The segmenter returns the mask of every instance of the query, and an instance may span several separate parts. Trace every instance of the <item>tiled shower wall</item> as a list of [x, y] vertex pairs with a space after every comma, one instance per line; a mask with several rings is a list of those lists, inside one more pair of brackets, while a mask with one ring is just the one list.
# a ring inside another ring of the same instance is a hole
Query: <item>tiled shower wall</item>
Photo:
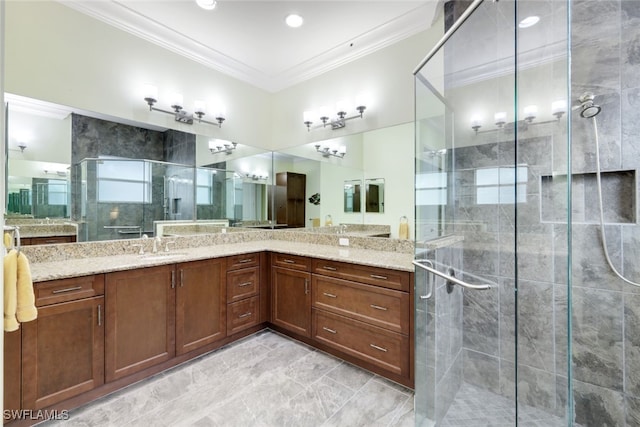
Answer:
[[[141, 159], [173, 162], [194, 166], [195, 162], [195, 135], [173, 130], [163, 132], [146, 129], [80, 115], [72, 114], [72, 166], [87, 158], [97, 158], [101, 156], [109, 156], [132, 159]], [[97, 203], [95, 163], [89, 167], [86, 191], [87, 201], [85, 216], [88, 221], [80, 223], [79, 235], [82, 240], [99, 240], [117, 238], [112, 231], [104, 229], [103, 225], [141, 225], [144, 232], [151, 232], [153, 228], [153, 221], [165, 219], [163, 206], [165, 173], [153, 174], [152, 191], [152, 204], [121, 203], [117, 205], [119, 213], [117, 220], [111, 219], [110, 214], [115, 205], [111, 203]], [[77, 184], [72, 186], [72, 220], [80, 220], [82, 216], [81, 212], [82, 188], [77, 168], [72, 167], [72, 182]], [[193, 190], [186, 195], [184, 206], [193, 206]], [[193, 219], [193, 208], [181, 215], [182, 219]]]
[[[475, 271], [499, 284], [498, 288], [485, 292], [465, 292], [463, 304], [463, 322], [464, 379], [506, 396], [514, 396], [515, 324], [518, 329], [518, 402], [546, 409], [560, 416], [564, 414], [567, 399], [568, 345], [572, 345], [573, 391], [576, 424], [595, 426], [640, 426], [640, 290], [616, 277], [607, 264], [600, 240], [597, 207], [598, 197], [595, 185], [595, 135], [592, 121], [581, 118], [576, 110], [571, 116], [571, 171], [572, 177], [571, 236], [567, 235], [566, 170], [566, 129], [562, 129], [563, 122], [530, 128], [519, 133], [516, 158], [513, 138], [497, 139], [492, 136], [472, 147], [456, 149], [456, 185], [460, 190], [455, 209], [456, 221], [467, 221], [463, 235], [467, 235], [463, 258], [465, 271]], [[571, 10], [571, 105], [576, 105], [580, 93], [592, 91], [603, 111], [597, 116], [602, 167], [608, 174], [603, 178], [607, 243], [614, 264], [629, 279], [640, 282], [640, 228], [638, 224], [638, 167], [640, 163], [640, 1], [574, 0], [568, 3]], [[473, 174], [476, 168], [513, 164], [515, 160], [528, 165], [527, 202], [517, 204], [517, 215], [511, 205], [476, 205], [474, 199]], [[571, 300], [567, 291], [568, 239], [571, 243]], [[572, 340], [567, 342], [567, 308], [572, 307]], [[517, 316], [513, 277], [516, 272], [514, 253], [516, 246], [518, 287]]]
[[[606, 263], [599, 233], [599, 224], [588, 214], [589, 208], [597, 203], [597, 193], [586, 190], [582, 200], [574, 194], [572, 233], [572, 306], [573, 310], [572, 353], [576, 422], [591, 425], [640, 426], [640, 290], [616, 277]], [[606, 235], [608, 250], [617, 269], [633, 281], [640, 282], [640, 228], [637, 224], [638, 178], [637, 170], [640, 165], [640, 2], [634, 0], [614, 1], [573, 0], [571, 4], [572, 98], [576, 99], [585, 91], [594, 92], [596, 104], [602, 105], [602, 112], [596, 117], [600, 142], [600, 152], [603, 171], [619, 171], [636, 176], [631, 185], [621, 185], [604, 189], [605, 193], [618, 192], [627, 204], [632, 204], [632, 218], [606, 218]], [[574, 114], [572, 126], [572, 170], [574, 174], [595, 172], [595, 135], [592, 122]], [[606, 203], [606, 207], [618, 212], [625, 208], [622, 204]]]

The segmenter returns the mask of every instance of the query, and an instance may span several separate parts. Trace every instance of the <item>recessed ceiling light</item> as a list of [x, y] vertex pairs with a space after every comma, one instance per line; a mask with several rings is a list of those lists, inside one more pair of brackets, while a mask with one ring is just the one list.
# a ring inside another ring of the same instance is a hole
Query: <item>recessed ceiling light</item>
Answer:
[[285, 21], [288, 26], [294, 28], [296, 28], [301, 27], [304, 21], [303, 18], [299, 15], [295, 14], [290, 14], [286, 16]]
[[216, 8], [217, 2], [216, 0], [196, 0], [196, 3], [202, 8], [206, 10], [212, 10]]
[[524, 19], [518, 24], [519, 28], [527, 28], [532, 26], [538, 23], [540, 19], [539, 16], [529, 16]]

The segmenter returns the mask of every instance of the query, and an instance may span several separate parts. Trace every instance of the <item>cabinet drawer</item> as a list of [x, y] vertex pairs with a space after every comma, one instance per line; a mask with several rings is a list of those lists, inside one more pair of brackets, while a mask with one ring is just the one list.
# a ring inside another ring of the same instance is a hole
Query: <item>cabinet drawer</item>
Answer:
[[401, 271], [368, 266], [345, 263], [333, 261], [327, 261], [318, 259], [314, 259], [312, 269], [314, 273], [375, 285], [408, 292], [410, 288], [410, 273]]
[[239, 255], [231, 256], [227, 258], [227, 270], [232, 270], [245, 268], [250, 267], [258, 266], [260, 258], [258, 253], [252, 253], [248, 254], [243, 254]]
[[380, 367], [395, 374], [407, 377], [409, 376], [409, 337], [361, 322], [313, 308], [313, 338], [317, 341]]
[[272, 264], [278, 266], [291, 269], [301, 270], [308, 271], [311, 265], [311, 260], [308, 258], [300, 256], [281, 254], [276, 254], [278, 253], [272, 255]]
[[227, 302], [234, 302], [257, 294], [259, 289], [259, 270], [258, 266], [253, 268], [243, 269], [227, 273]]
[[36, 283], [34, 287], [36, 306], [42, 306], [84, 298], [92, 297], [104, 294], [104, 275], [94, 275]]
[[349, 317], [394, 331], [405, 334], [409, 334], [409, 318], [410, 310], [408, 293], [390, 289], [332, 278], [320, 276], [314, 274], [312, 280], [312, 303], [314, 307]]
[[227, 335], [231, 335], [242, 330], [255, 325], [259, 323], [259, 296], [255, 296], [240, 301], [228, 304], [227, 309]]

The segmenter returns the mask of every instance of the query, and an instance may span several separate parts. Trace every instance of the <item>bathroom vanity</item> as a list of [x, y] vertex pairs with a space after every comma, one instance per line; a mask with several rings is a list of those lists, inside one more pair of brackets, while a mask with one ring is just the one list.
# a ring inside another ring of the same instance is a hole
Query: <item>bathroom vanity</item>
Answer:
[[6, 394], [6, 409], [70, 409], [268, 327], [409, 387], [413, 387], [413, 275], [410, 254], [273, 240], [259, 240], [223, 245], [183, 248], [170, 252], [108, 256], [31, 263], [39, 318], [25, 325], [11, 337], [13, 343], [21, 345], [21, 357], [14, 357], [14, 368], [19, 364], [20, 377], [5, 376], [6, 390], [19, 390], [20, 399], [15, 399], [15, 392]]

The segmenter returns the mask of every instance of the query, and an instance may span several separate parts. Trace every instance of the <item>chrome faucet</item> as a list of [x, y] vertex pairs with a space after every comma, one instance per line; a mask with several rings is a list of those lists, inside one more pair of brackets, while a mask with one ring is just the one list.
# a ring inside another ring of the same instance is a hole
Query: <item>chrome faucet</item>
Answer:
[[161, 246], [162, 241], [160, 236], [156, 236], [153, 240], [152, 254], [153, 253], [157, 253], [158, 251], [158, 247], [159, 243]]
[[346, 234], [347, 225], [345, 224], [339, 224], [339, 227], [338, 234]]

